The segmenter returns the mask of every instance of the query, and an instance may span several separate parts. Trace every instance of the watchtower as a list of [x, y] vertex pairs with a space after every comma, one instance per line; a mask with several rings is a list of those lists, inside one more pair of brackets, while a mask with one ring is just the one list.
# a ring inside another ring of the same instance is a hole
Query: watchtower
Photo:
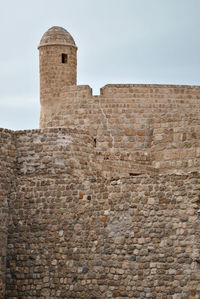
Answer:
[[59, 97], [60, 92], [63, 86], [76, 85], [77, 79], [77, 48], [73, 38], [68, 31], [61, 27], [55, 26], [45, 32], [41, 39], [38, 47], [39, 51], [40, 63], [40, 91], [41, 113], [41, 120], [44, 116], [44, 106], [46, 114], [50, 108], [52, 109], [56, 102]]

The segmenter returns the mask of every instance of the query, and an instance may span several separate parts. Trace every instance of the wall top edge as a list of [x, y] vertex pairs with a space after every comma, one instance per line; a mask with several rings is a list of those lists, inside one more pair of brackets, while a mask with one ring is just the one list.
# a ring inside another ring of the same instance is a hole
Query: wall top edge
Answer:
[[149, 90], [149, 92], [153, 92], [154, 89], [157, 93], [157, 89], [162, 90], [162, 89], [166, 91], [168, 88], [168, 93], [172, 93], [173, 95], [173, 91], [181, 91], [185, 90], [190, 91], [190, 90], [200, 94], [200, 86], [194, 85], [174, 85], [154, 84], [107, 84], [100, 88], [100, 95], [93, 95], [93, 91], [91, 87], [88, 85], [78, 85], [64, 86], [61, 91], [61, 94], [64, 95], [65, 93], [72, 92], [85, 92], [89, 95], [87, 96], [92, 96], [96, 97], [103, 96], [107, 94], [113, 93], [113, 94], [122, 92], [126, 89], [130, 89], [129, 93], [141, 92], [137, 89], [143, 89], [142, 93], [145, 89], [145, 92]]
[[200, 90], [200, 85], [185, 85], [177, 84], [179, 85], [173, 84], [136, 84], [132, 83], [134, 84], [108, 84], [104, 85], [101, 89], [111, 88], [112, 87], [117, 88], [121, 88], [138, 87], [142, 87], [159, 88], [199, 88]]
[[62, 132], [60, 133], [78, 134], [89, 135], [89, 132], [86, 131], [79, 128], [75, 128], [61, 127], [48, 127], [46, 128], [29, 129], [21, 130], [13, 130], [4, 128], [0, 128], [0, 134], [3, 133], [9, 133], [15, 135], [25, 134], [40, 133], [46, 132], [53, 133]]

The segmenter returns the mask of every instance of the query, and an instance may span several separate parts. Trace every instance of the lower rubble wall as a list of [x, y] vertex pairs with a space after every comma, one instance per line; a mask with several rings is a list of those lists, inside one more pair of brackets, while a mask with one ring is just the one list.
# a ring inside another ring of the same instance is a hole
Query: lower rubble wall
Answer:
[[10, 201], [10, 214], [7, 255], [7, 291], [6, 298], [134, 298], [199, 298], [200, 292], [199, 236], [200, 230], [200, 219], [198, 211], [200, 207], [200, 174], [194, 173], [188, 175], [144, 176], [116, 179], [92, 178], [85, 180], [80, 178], [59, 176], [55, 177], [23, 176], [15, 180]]
[[16, 152], [15, 149], [15, 144], [12, 132], [8, 130], [4, 129], [0, 129], [0, 298], [4, 298], [5, 294], [6, 284], [5, 278], [6, 272], [6, 266], [7, 236], [8, 214], [8, 199], [10, 194], [11, 182], [14, 172], [14, 164]]

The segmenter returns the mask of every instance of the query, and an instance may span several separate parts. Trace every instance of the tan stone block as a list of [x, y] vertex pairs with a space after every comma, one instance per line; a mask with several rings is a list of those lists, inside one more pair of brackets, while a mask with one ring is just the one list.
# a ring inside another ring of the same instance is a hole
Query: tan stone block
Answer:
[[132, 129], [126, 129], [125, 131], [125, 135], [128, 136], [135, 136], [136, 134], [136, 130]]

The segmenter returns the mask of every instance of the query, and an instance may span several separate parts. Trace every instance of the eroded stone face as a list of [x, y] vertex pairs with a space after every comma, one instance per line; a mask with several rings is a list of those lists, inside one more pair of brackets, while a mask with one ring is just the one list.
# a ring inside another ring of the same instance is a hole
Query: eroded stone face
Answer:
[[185, 298], [192, 296], [198, 299], [200, 278], [199, 273], [199, 241], [200, 177], [197, 172], [183, 175], [145, 174], [137, 176], [136, 174], [120, 176], [120, 169], [116, 174], [110, 164], [106, 165], [103, 160], [99, 160], [91, 135], [77, 129], [57, 128], [14, 132], [2, 130], [2, 160], [8, 162], [1, 164], [1, 170], [6, 179], [4, 185], [1, 210], [4, 214], [2, 221], [6, 233], [1, 233], [2, 247], [8, 265], [2, 264], [1, 277], [2, 292], [9, 298], [16, 297], [93, 298], [119, 298], [123, 297], [132, 298], [180, 297]]
[[[13, 198], [10, 202], [13, 208], [9, 224], [8, 261], [7, 276], [7, 296], [41, 297], [46, 296], [57, 298], [85, 298], [89, 297], [102, 298], [150, 298], [163, 297], [174, 298], [175, 293], [178, 297], [186, 298], [193, 294], [194, 298], [198, 298], [199, 286], [199, 266], [194, 255], [198, 250], [199, 238], [198, 234], [199, 220], [197, 211], [200, 204], [192, 205], [193, 199], [199, 194], [199, 190], [194, 190], [194, 181], [199, 185], [200, 177], [196, 174], [184, 176], [170, 176], [126, 178], [118, 180], [87, 178], [87, 184], [80, 178], [74, 176], [68, 177], [60, 176], [54, 177], [49, 175], [45, 177], [31, 176], [23, 176], [16, 180], [12, 190]], [[148, 202], [148, 198], [154, 198], [154, 204]]]

